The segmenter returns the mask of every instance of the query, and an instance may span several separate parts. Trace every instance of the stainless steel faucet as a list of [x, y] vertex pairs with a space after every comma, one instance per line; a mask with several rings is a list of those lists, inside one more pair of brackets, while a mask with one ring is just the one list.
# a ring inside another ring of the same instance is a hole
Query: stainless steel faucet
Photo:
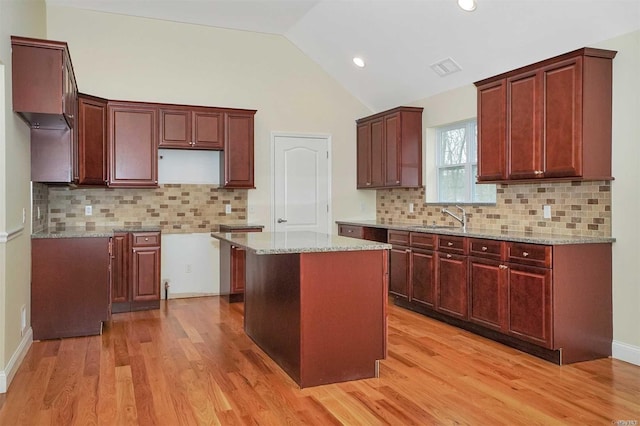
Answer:
[[463, 232], [466, 232], [466, 228], [467, 222], [466, 212], [463, 208], [458, 205], [454, 206], [457, 207], [462, 213], [461, 217], [457, 215], [445, 208], [441, 208], [441, 212], [449, 215], [459, 222], [461, 223]]

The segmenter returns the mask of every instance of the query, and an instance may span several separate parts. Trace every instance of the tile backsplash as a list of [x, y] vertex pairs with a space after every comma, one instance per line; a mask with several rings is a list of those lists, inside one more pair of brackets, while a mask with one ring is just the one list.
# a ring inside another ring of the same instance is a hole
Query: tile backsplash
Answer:
[[[470, 229], [486, 229], [504, 232], [509, 231], [578, 236], [592, 236], [611, 237], [611, 186], [609, 181], [595, 181], [593, 182], [564, 182], [521, 184], [501, 184], [497, 186], [497, 196], [496, 205], [464, 206], [468, 216], [468, 225]], [[441, 213], [441, 208], [454, 206], [425, 204], [425, 188], [416, 189], [391, 189], [377, 190], [376, 209], [376, 218], [385, 223], [408, 223], [422, 225], [440, 224], [458, 225], [451, 217]], [[543, 219], [543, 205], [551, 205], [551, 219]], [[414, 203], [414, 213], [409, 213], [409, 203]]]
[[[79, 227], [87, 229], [103, 226], [159, 226], [163, 233], [204, 233], [217, 230], [217, 226], [222, 223], [234, 223], [247, 222], [247, 189], [224, 189], [216, 185], [192, 184], [165, 184], [154, 189], [104, 188], [88, 188], [48, 187], [48, 227], [56, 229], [63, 229], [71, 227]], [[87, 205], [92, 205], [92, 216], [86, 216], [84, 210]], [[225, 205], [231, 205], [231, 214], [225, 214]]]

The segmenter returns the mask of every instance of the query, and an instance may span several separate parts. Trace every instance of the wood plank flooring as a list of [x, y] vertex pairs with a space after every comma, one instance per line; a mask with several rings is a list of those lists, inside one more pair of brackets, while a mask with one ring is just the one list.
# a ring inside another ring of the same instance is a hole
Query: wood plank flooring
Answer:
[[537, 425], [570, 424], [583, 425], [638, 424], [640, 420], [640, 367], [610, 359], [581, 363], [560, 367], [515, 350], [400, 308], [389, 305], [388, 358], [380, 363], [380, 378], [301, 389], [243, 333], [241, 304], [230, 304], [217, 297], [163, 301], [160, 310], [113, 315], [102, 336], [34, 342], [7, 393], [0, 396], [0, 425], [280, 425], [285, 424], [344, 425], [437, 425], [441, 424], [498, 425]]

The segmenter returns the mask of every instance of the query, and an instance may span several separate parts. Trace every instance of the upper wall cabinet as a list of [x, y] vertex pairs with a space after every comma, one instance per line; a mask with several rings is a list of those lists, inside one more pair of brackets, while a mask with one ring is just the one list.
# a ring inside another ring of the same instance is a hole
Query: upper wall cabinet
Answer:
[[77, 86], [67, 45], [63, 42], [41, 40], [12, 36], [12, 72], [13, 110], [21, 115], [32, 128], [63, 129], [69, 128], [73, 129], [76, 115]]
[[254, 120], [255, 110], [225, 110], [224, 115], [225, 136], [224, 139], [224, 153], [221, 157], [221, 166], [222, 175], [221, 180], [224, 184], [224, 188], [255, 188], [254, 181]]
[[158, 110], [157, 105], [131, 102], [115, 101], [109, 101], [107, 106], [108, 116], [108, 149], [109, 171], [108, 186], [113, 187], [158, 187], [157, 168], [158, 158], [157, 154], [158, 144], [157, 140], [158, 118]]
[[160, 105], [159, 111], [160, 117], [160, 133], [159, 148], [195, 149], [206, 150], [222, 150], [224, 146], [224, 133], [223, 112], [215, 108], [184, 107], [177, 105]]
[[370, 189], [400, 187], [418, 187], [422, 185], [422, 114], [423, 108], [411, 107], [397, 107], [397, 108], [357, 120], [357, 189]]
[[478, 182], [500, 182], [529, 181], [538, 179], [611, 180], [612, 78], [612, 59], [617, 55], [615, 51], [588, 48], [584, 48], [475, 83], [478, 95]]
[[78, 185], [94, 185], [105, 186], [107, 182], [108, 161], [107, 160], [107, 100], [79, 93], [78, 100], [78, 171]]

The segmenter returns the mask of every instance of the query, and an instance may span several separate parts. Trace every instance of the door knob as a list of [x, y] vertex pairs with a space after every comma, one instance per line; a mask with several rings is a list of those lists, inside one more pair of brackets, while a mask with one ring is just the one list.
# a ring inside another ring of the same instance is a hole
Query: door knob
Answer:
[[277, 223], [284, 223], [288, 221], [286, 219], [278, 218], [277, 221]]

